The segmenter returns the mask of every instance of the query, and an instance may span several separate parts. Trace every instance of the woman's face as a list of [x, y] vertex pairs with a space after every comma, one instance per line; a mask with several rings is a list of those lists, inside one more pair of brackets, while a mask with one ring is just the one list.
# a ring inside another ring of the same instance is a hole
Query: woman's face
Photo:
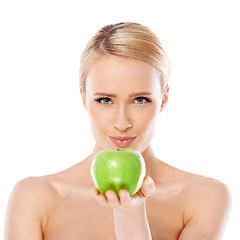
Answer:
[[142, 153], [149, 146], [154, 135], [156, 121], [160, 112], [166, 104], [167, 100], [167, 95], [163, 100], [161, 96], [160, 77], [159, 72], [149, 65], [137, 60], [109, 55], [102, 57], [94, 63], [90, 70], [86, 80], [86, 92], [82, 94], [83, 104], [89, 115], [92, 132], [99, 150], [107, 149], [130, 148], [135, 149]]

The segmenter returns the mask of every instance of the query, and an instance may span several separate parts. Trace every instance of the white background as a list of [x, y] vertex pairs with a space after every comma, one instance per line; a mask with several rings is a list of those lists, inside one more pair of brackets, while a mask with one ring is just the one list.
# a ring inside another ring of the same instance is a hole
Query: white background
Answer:
[[75, 1], [29, 0], [13, 1], [1, 1], [0, 10], [0, 157], [0, 230], [2, 236], [5, 212], [9, 195], [15, 183], [21, 179], [30, 176], [39, 176], [58, 172], [79, 162], [91, 152], [94, 143], [89, 126], [87, 113], [83, 109], [80, 96], [78, 75], [80, 55], [88, 40], [103, 25], [124, 21], [139, 22], [151, 28], [159, 37], [172, 63], [172, 73], [170, 81], [170, 93], [167, 108], [160, 114], [158, 127], [153, 144], [156, 155], [162, 160], [178, 168], [218, 179], [228, 185], [232, 195], [232, 211], [225, 235], [224, 240], [238, 239], [240, 209], [239, 204], [240, 200], [239, 187], [240, 179], [239, 168], [240, 104], [239, 89], [240, 75], [239, 71], [240, 41], [239, 30], [240, 16], [237, 1], [228, 0], [224, 1], [203, 0], [199, 1], [190, 0], [142, 1]]

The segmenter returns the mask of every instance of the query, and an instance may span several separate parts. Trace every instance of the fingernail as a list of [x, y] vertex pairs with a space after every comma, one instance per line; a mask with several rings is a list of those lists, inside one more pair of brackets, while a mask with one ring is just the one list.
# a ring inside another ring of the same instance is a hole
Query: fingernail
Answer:
[[149, 177], [147, 177], [146, 183], [148, 186], [151, 182], [153, 180]]
[[127, 193], [123, 191], [120, 191], [119, 194], [120, 197], [125, 198], [127, 195]]

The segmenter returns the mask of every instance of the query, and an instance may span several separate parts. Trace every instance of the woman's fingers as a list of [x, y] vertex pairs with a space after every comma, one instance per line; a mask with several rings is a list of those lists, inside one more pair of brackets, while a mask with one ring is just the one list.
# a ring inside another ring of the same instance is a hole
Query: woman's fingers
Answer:
[[145, 198], [150, 197], [155, 191], [155, 186], [154, 182], [150, 176], [147, 176], [144, 180], [143, 184], [139, 192], [139, 194], [143, 196]]
[[94, 198], [96, 198], [99, 194], [98, 190], [96, 188], [92, 188], [90, 191], [91, 196]]
[[110, 190], [105, 193], [105, 194], [108, 201], [108, 204], [111, 206], [109, 207], [116, 208], [120, 206], [120, 202], [118, 197], [114, 191]]
[[105, 193], [105, 195], [102, 195], [97, 189], [93, 188], [92, 188], [90, 192], [91, 196], [96, 199], [99, 204], [103, 206], [109, 206], [113, 208], [119, 207], [120, 206], [120, 202], [118, 197], [114, 191], [110, 190]]
[[94, 188], [92, 188], [90, 192], [91, 196], [97, 200], [97, 202], [103, 206], [108, 206], [108, 201], [106, 197], [104, 195], [100, 194], [98, 190]]
[[96, 198], [97, 202], [103, 206], [108, 206], [108, 202], [106, 198], [107, 197], [102, 196], [104, 195], [99, 194]]
[[150, 197], [155, 191], [155, 185], [151, 177], [147, 176], [144, 180], [143, 184], [141, 188], [136, 195], [135, 195], [131, 197], [128, 192], [128, 191], [123, 189], [119, 191], [119, 198], [117, 195], [114, 191], [110, 190], [105, 193], [105, 195], [100, 194], [98, 190], [96, 189], [92, 189], [91, 192], [91, 196], [96, 199], [99, 204], [103, 206], [109, 206], [113, 208], [117, 208], [122, 207], [127, 208], [132, 206], [133, 205], [137, 205], [142, 202], [144, 198]]
[[124, 190], [120, 190], [119, 192], [119, 196], [121, 204], [123, 207], [130, 207], [132, 204], [132, 200], [130, 194], [129, 195], [128, 191]]

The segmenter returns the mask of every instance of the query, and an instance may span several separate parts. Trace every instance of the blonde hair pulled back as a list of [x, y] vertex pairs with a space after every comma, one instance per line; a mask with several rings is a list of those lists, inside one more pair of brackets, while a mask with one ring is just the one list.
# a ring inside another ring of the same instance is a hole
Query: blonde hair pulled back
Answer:
[[86, 81], [87, 75], [91, 67], [95, 60], [102, 56], [110, 54], [116, 56], [130, 58], [142, 61], [150, 65], [159, 71], [161, 76], [160, 82], [161, 86], [162, 93], [164, 93], [165, 89], [168, 84], [170, 75], [170, 63], [168, 58], [164, 50], [160, 41], [156, 35], [147, 27], [137, 23], [125, 22], [107, 25], [99, 30], [90, 40], [84, 50], [81, 56], [80, 65], [80, 87], [84, 93], [86, 90]]

